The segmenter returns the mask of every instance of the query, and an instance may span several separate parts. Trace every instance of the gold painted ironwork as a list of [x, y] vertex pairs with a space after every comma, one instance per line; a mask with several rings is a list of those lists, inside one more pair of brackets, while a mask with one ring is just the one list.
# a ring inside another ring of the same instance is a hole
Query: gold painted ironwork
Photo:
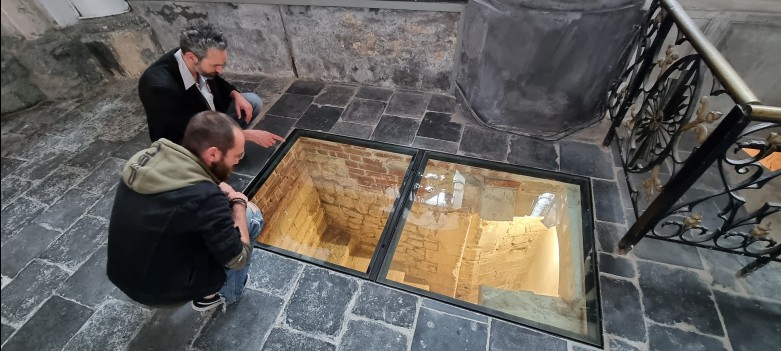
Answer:
[[705, 141], [708, 135], [708, 130], [704, 123], [708, 123], [711, 124], [722, 117], [723, 113], [718, 111], [713, 111], [705, 112], [709, 104], [709, 96], [705, 96], [700, 99], [698, 107], [696, 111], [696, 116], [695, 120], [688, 123], [681, 128], [681, 133], [689, 130], [693, 130], [697, 137], [697, 141], [701, 144]]
[[683, 221], [684, 228], [687, 229], [693, 228], [698, 226], [701, 224], [703, 217], [701, 213], [697, 213], [685, 218]]
[[771, 230], [772, 223], [768, 223], [767, 225], [759, 224], [754, 227], [750, 232], [750, 236], [751, 235], [755, 237], [763, 237], [769, 235], [769, 234]]
[[645, 194], [646, 200], [650, 200], [655, 192], [660, 192], [663, 187], [662, 183], [659, 177], [660, 171], [660, 166], [656, 165], [653, 169], [650, 177], [643, 182], [643, 186], [645, 189]]
[[781, 107], [762, 105], [751, 105], [751, 115], [752, 119], [759, 121], [772, 122], [777, 123], [781, 123]]
[[670, 65], [679, 59], [680, 55], [676, 49], [674, 44], [669, 44], [665, 52], [665, 58], [660, 58], [657, 62], [658, 67], [659, 65], [660, 73], [665, 71]]

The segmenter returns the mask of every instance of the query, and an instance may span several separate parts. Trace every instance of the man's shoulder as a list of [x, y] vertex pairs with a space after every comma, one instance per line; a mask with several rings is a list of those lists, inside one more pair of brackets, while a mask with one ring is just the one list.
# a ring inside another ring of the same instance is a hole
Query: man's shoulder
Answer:
[[149, 87], [154, 86], [176, 88], [180, 85], [181, 77], [179, 76], [177, 62], [170, 52], [163, 56], [145, 70], [141, 76], [139, 83], [139, 87]]

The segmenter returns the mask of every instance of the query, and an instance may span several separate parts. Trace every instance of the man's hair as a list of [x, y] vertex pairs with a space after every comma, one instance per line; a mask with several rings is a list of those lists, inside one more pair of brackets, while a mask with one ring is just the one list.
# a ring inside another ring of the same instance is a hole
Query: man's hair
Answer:
[[181, 145], [195, 155], [200, 156], [203, 151], [213, 146], [218, 148], [221, 152], [226, 153], [235, 145], [234, 129], [242, 130], [235, 120], [223, 113], [212, 111], [204, 111], [193, 116], [187, 125]]
[[199, 59], [205, 57], [209, 49], [226, 50], [227, 44], [223, 32], [207, 21], [202, 19], [198, 19], [189, 23], [181, 32], [179, 37], [180, 43], [180, 48], [183, 53], [191, 52]]

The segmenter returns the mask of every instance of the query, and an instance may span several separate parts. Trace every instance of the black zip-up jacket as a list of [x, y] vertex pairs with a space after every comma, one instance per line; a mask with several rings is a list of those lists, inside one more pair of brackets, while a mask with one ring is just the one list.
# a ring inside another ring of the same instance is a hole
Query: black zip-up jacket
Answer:
[[[191, 117], [200, 112], [210, 110], [208, 103], [195, 84], [185, 91], [182, 77], [175, 55], [177, 48], [168, 52], [147, 68], [140, 78], [138, 88], [139, 96], [146, 112], [151, 142], [162, 138], [168, 139], [180, 145], [186, 127]], [[216, 111], [225, 112], [232, 100], [230, 94], [236, 88], [219, 76], [206, 81], [213, 95], [213, 100]]]
[[211, 172], [192, 154], [185, 149], [162, 138], [150, 148], [138, 153], [129, 160], [123, 171], [123, 177], [118, 186], [109, 227], [107, 273], [110, 280], [129, 297], [140, 303], [148, 305], [167, 305], [185, 302], [217, 292], [226, 283], [225, 267], [238, 268], [246, 263], [246, 246], [241, 242], [240, 233], [234, 224], [230, 202], [212, 178]]

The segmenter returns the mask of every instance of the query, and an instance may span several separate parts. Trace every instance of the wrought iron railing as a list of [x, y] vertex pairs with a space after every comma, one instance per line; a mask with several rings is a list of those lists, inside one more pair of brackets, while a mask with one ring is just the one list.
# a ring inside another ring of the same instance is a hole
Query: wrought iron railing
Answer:
[[[607, 114], [613, 123], [603, 145], [618, 144], [636, 220], [619, 243], [618, 252], [626, 253], [645, 236], [757, 258], [737, 273], [743, 277], [773, 260], [780, 261], [781, 247], [781, 170], [771, 162], [781, 162], [781, 108], [762, 105], [757, 97], [675, 0], [653, 0], [632, 44], [622, 59], [624, 70], [610, 89]], [[725, 116], [717, 110], [722, 107], [730, 110]]]

